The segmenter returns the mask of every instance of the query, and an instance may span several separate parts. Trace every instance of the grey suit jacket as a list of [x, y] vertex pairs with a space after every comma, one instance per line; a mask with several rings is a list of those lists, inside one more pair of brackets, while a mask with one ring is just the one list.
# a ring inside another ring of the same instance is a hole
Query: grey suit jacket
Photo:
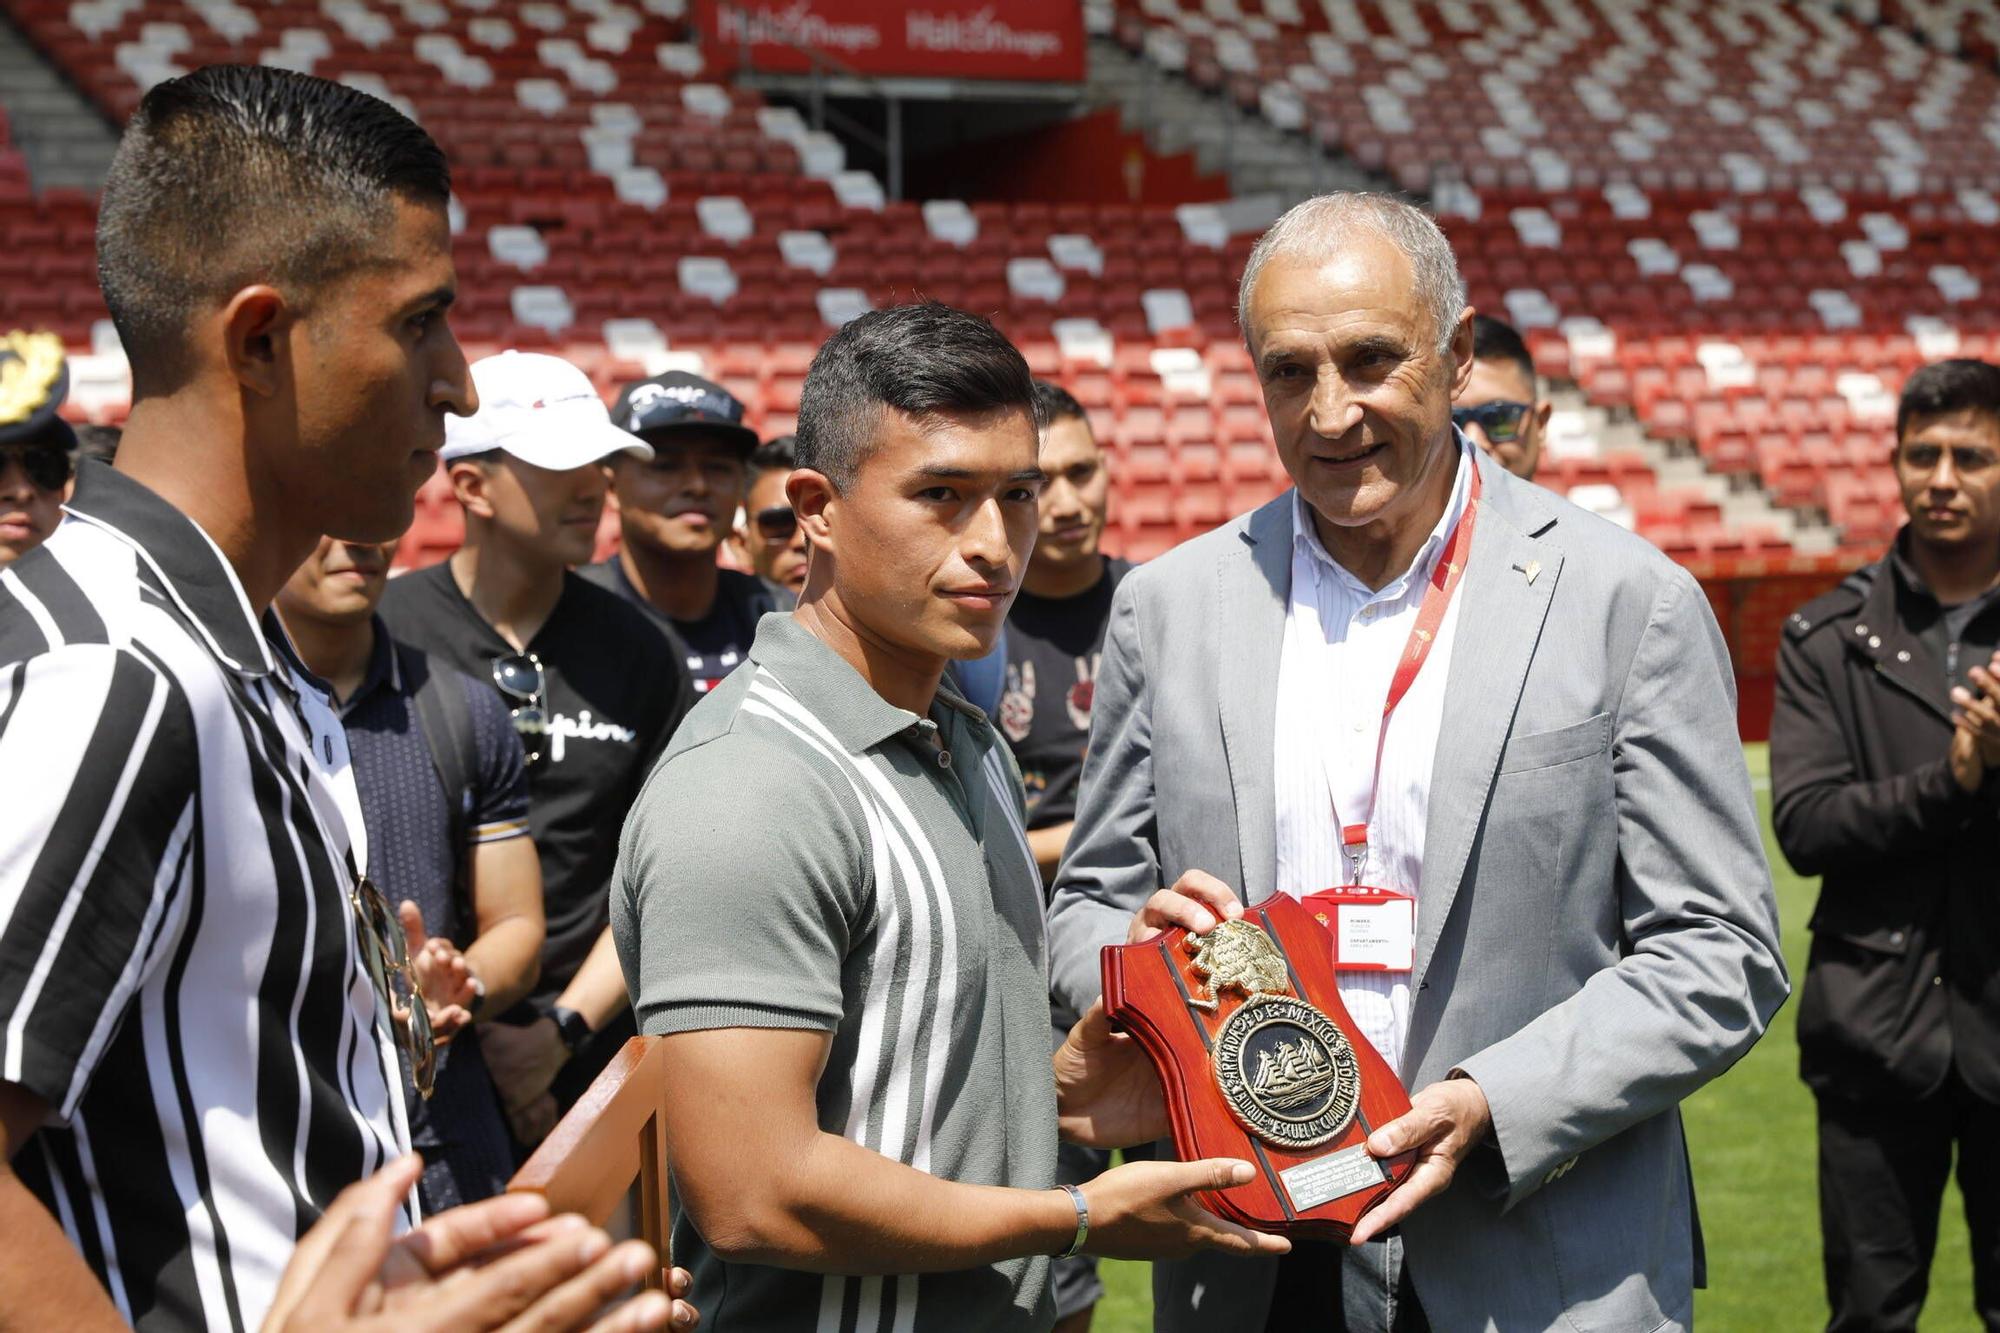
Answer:
[[[1745, 1053], [1788, 993], [1773, 894], [1734, 718], [1735, 690], [1726, 648], [1698, 583], [1648, 543], [1481, 459], [1485, 495], [1464, 580], [1431, 787], [1409, 1034], [1399, 1075], [1413, 1091], [1460, 1069], [1477, 1080], [1491, 1105], [1497, 1146], [1474, 1150], [1451, 1186], [1403, 1223], [1408, 1266], [1431, 1322], [1440, 1329], [1636, 1330], [1687, 1324], [1700, 1271], [1699, 1236], [1677, 1103]], [[1294, 536], [1290, 494], [1133, 572], [1117, 591], [1096, 691], [1077, 821], [1058, 879], [1050, 921], [1055, 993], [1080, 1010], [1099, 992], [1099, 948], [1120, 941], [1145, 897], [1191, 868], [1209, 871], [1255, 902], [1274, 887], [1276, 689]], [[1208, 1257], [1156, 1269], [1156, 1328], [1170, 1330], [1261, 1328], [1270, 1297], [1274, 1262]]]

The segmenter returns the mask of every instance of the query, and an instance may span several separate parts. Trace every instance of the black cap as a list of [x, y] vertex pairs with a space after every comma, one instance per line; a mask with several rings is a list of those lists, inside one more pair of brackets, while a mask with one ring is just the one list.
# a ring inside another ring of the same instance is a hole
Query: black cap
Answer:
[[720, 385], [687, 371], [671, 371], [623, 387], [611, 413], [614, 424], [648, 441], [680, 432], [701, 431], [729, 441], [746, 457], [760, 443], [755, 432], [743, 424], [744, 405]]
[[16, 331], [0, 336], [0, 444], [48, 442], [73, 450], [77, 441], [71, 426], [57, 414], [68, 393], [69, 377], [60, 336], [47, 332]]

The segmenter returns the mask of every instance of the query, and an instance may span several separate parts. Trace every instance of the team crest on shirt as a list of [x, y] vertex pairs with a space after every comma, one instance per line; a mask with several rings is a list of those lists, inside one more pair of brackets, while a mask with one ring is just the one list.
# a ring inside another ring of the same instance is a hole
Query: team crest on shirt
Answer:
[[1073, 725], [1080, 730], [1088, 730], [1094, 695], [1094, 674], [1101, 655], [1093, 654], [1075, 659], [1077, 678], [1067, 693], [1065, 700], [1068, 715]]
[[1032, 730], [1036, 689], [1036, 674], [1032, 660], [1008, 664], [1005, 673], [1005, 682], [996, 720], [1009, 741], [1018, 745], [1026, 740]]

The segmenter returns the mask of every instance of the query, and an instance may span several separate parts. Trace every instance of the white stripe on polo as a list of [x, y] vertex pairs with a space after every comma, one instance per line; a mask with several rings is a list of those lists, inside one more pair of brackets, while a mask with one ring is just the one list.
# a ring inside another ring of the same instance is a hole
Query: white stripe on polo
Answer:
[[[915, 863], [899, 833], [893, 829], [871, 788], [863, 784], [856, 763], [777, 679], [759, 668], [741, 710], [769, 720], [804, 742], [843, 775], [864, 812], [870, 834], [871, 864], [880, 916], [864, 1007], [857, 1059], [851, 1073], [846, 1138], [901, 1161], [908, 1088], [908, 1062], [898, 1055], [915, 1044], [910, 1025], [924, 1013], [919, 984], [928, 974], [929, 934], [921, 897], [907, 892], [907, 886], [917, 882]], [[839, 1333], [851, 1276], [830, 1274], [823, 1277], [818, 1322], [820, 1333]], [[857, 1330], [880, 1328], [881, 1280], [864, 1278], [857, 1294]], [[887, 1043], [886, 1007], [890, 989], [899, 971], [905, 976], [904, 1003], [895, 1043]], [[905, 917], [911, 917], [908, 965], [900, 966]], [[898, 1302], [898, 1312], [913, 1320], [916, 1302]], [[871, 1144], [865, 1128], [872, 1117], [879, 1126]]]

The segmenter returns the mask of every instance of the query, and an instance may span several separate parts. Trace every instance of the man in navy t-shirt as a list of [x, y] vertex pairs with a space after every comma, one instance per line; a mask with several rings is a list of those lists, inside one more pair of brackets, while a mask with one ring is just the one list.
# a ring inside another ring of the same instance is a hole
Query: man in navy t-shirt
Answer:
[[420, 1191], [427, 1214], [502, 1192], [515, 1164], [505, 1120], [472, 1023], [503, 1011], [528, 994], [544, 936], [541, 872], [528, 828], [528, 795], [519, 740], [495, 691], [393, 639], [374, 611], [384, 591], [393, 547], [324, 539], [278, 594], [274, 603], [305, 664], [324, 685], [346, 731], [370, 850], [370, 876], [403, 918], [412, 958], [440, 1046], [432, 1097], [408, 1097], [412, 1144], [426, 1156]]

